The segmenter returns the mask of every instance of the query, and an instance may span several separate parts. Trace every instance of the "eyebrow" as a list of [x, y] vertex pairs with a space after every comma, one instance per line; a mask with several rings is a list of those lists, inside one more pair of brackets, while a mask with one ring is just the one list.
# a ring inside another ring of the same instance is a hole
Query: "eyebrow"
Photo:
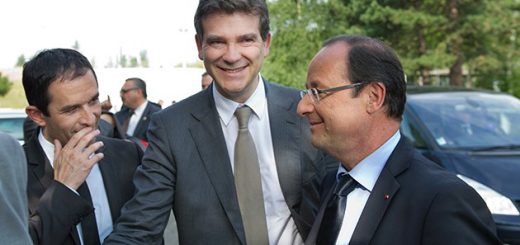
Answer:
[[[63, 113], [71, 110], [80, 106], [82, 104], [74, 104], [72, 105], [68, 105], [63, 107], [58, 111], [61, 113]], [[93, 95], [87, 103], [98, 99], [99, 97], [99, 92], [97, 92], [94, 96]]]

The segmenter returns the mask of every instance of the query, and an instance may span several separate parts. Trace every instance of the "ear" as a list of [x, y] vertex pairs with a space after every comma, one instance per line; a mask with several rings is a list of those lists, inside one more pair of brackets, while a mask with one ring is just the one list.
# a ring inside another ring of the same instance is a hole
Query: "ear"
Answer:
[[269, 53], [270, 44], [271, 40], [271, 34], [269, 31], [269, 34], [268, 32], [265, 40], [264, 43], [264, 57], [266, 57]]
[[382, 109], [383, 108], [386, 94], [386, 88], [384, 84], [380, 82], [371, 82], [373, 83], [369, 83], [366, 89], [368, 91], [368, 95], [367, 112], [370, 114], [374, 113]]
[[195, 34], [195, 39], [198, 51], [198, 56], [200, 60], [203, 60], [202, 51], [202, 44], [203, 40], [201, 40], [198, 34]]
[[31, 106], [27, 106], [25, 110], [28, 117], [32, 119], [37, 125], [41, 127], [45, 127], [46, 125], [45, 117], [43, 114], [37, 107], [33, 106], [29, 105]]

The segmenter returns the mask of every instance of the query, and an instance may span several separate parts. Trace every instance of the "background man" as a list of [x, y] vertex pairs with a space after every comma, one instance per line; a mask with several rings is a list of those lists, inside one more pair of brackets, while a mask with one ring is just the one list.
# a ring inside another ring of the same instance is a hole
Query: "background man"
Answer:
[[162, 109], [160, 106], [147, 100], [146, 84], [141, 78], [127, 78], [121, 89], [120, 94], [123, 104], [123, 108], [115, 114], [116, 117], [122, 127], [123, 131], [129, 136], [133, 136], [148, 142], [146, 134], [151, 116], [154, 113]]
[[341, 161], [342, 165], [335, 171], [328, 174], [323, 183], [322, 205], [306, 244], [385, 244], [499, 244], [495, 234], [495, 225], [485, 203], [474, 190], [455, 176], [443, 170], [439, 166], [425, 158], [401, 137], [399, 128], [406, 98], [406, 86], [402, 67], [393, 50], [377, 40], [360, 36], [339, 36], [326, 42], [310, 63], [306, 86], [308, 90], [302, 92], [303, 97], [298, 106], [298, 112], [310, 121], [313, 145], [324, 150]]
[[205, 89], [212, 83], [213, 79], [206, 71], [202, 74], [201, 79], [201, 85], [203, 91]]
[[[264, 58], [268, 55], [271, 38], [269, 31], [269, 18], [265, 0], [201, 0], [195, 15], [196, 41], [200, 56], [214, 81], [212, 85], [199, 93], [153, 115], [149, 133], [150, 145], [135, 178], [137, 192], [134, 198], [127, 203], [112, 235], [106, 240], [107, 244], [123, 243], [128, 244], [159, 244], [171, 208], [176, 216], [180, 244], [300, 244], [307, 233], [312, 217], [306, 219], [300, 214], [305, 212], [304, 200], [312, 201], [317, 199], [316, 193], [320, 170], [325, 164], [313, 164], [324, 156], [310, 145], [308, 123], [295, 112], [299, 98], [298, 91], [270, 83], [262, 78], [259, 74]], [[250, 117], [243, 117], [242, 112], [251, 112]]]
[[133, 194], [134, 188], [131, 182], [135, 169], [140, 162], [142, 151], [133, 143], [100, 136], [97, 127], [101, 111], [96, 74], [88, 60], [78, 52], [70, 49], [50, 49], [40, 53], [24, 65], [22, 81], [29, 105], [26, 109], [28, 116], [39, 126], [34, 134], [24, 146], [28, 164], [28, 194], [30, 217], [30, 233], [34, 244], [89, 244], [99, 244], [112, 231], [113, 221], [119, 217], [121, 207]]
[[2, 244], [17, 245], [24, 245], [31, 244], [31, 240], [28, 231], [28, 209], [26, 192], [27, 182], [27, 165], [25, 155], [17, 140], [6, 134], [0, 132], [0, 210], [0, 236]]

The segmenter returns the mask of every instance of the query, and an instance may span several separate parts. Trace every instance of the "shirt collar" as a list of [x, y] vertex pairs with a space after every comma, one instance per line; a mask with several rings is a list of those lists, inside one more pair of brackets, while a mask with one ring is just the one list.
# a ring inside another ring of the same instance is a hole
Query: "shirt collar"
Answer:
[[46, 139], [43, 135], [43, 130], [41, 127], [39, 132], [38, 139], [38, 140], [44, 152], [52, 167], [53, 167], [54, 153], [54, 145]]
[[254, 115], [261, 119], [265, 113], [266, 101], [267, 103], [264, 82], [261, 76], [259, 74], [259, 82], [257, 87], [252, 95], [242, 104], [231, 100], [225, 97], [217, 91], [216, 85], [212, 86], [213, 88], [213, 94], [217, 110], [222, 121], [226, 126], [230, 123], [234, 116], [235, 110], [243, 105], [249, 106], [252, 110]]
[[337, 178], [344, 173], [348, 173], [354, 179], [364, 188], [371, 192], [378, 178], [388, 159], [400, 140], [400, 134], [399, 130], [381, 146], [376, 150], [369, 155], [359, 163], [349, 172], [348, 172], [341, 163], [337, 173]]
[[144, 111], [148, 103], [148, 100], [145, 100], [144, 103], [143, 103], [138, 107], [134, 110], [134, 113], [137, 115], [141, 115]]

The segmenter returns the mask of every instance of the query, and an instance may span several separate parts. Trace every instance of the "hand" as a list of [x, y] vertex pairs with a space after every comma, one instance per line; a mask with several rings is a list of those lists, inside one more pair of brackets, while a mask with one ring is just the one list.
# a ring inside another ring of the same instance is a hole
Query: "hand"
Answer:
[[54, 179], [72, 189], [77, 190], [81, 184], [85, 181], [95, 163], [99, 161], [104, 157], [103, 153], [94, 153], [103, 146], [103, 142], [93, 142], [93, 140], [100, 132], [89, 127], [81, 130], [74, 135], [63, 147], [59, 141], [55, 139], [54, 142], [55, 147], [54, 168]]
[[101, 106], [102, 110], [107, 111], [108, 111], [112, 108], [111, 99], [110, 101], [110, 96], [107, 95], [107, 100], [101, 102]]

